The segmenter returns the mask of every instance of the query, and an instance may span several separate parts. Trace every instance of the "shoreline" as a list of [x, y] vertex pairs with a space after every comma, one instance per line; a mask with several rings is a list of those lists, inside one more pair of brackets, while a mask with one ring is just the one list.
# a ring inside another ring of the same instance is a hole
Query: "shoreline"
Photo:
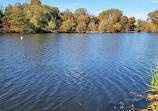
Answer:
[[[69, 34], [74, 33], [72, 34], [76, 33], [87, 34], [114, 34], [119, 33], [117, 34], [124, 33], [143, 33], [141, 32], [136, 32], [132, 31], [126, 32], [114, 32], [116, 33], [107, 32], [93, 31], [79, 32], [74, 31], [70, 32], [66, 32], [58, 30], [56, 31], [41, 31], [33, 33], [25, 33], [17, 32], [10, 30], [0, 30], [0, 34], [41, 34], [48, 33], [61, 34], [61, 33], [66, 34], [66, 33]], [[145, 32], [148, 33], [150, 32]]]

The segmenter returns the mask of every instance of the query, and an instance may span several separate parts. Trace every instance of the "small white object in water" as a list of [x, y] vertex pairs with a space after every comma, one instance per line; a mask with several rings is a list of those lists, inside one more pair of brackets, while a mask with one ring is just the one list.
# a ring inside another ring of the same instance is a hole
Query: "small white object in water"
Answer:
[[80, 102], [79, 105], [82, 105]]
[[21, 41], [23, 38], [23, 36], [21, 36]]

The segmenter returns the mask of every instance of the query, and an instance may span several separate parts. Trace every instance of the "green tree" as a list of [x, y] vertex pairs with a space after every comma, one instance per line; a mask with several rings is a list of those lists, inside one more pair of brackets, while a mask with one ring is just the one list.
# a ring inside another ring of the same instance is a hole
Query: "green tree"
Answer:
[[59, 14], [59, 9], [56, 7], [48, 7], [44, 10], [48, 10], [47, 11], [49, 15], [49, 21], [48, 26], [50, 27], [51, 26], [52, 27], [53, 25], [53, 30], [58, 29], [60, 26], [61, 20]]
[[56, 7], [49, 7], [49, 11], [52, 17], [55, 19], [59, 20], [60, 18], [59, 13], [59, 9]]
[[144, 32], [147, 25], [146, 26], [146, 21], [139, 19], [137, 21], [136, 27], [138, 28], [135, 28], [135, 32]]
[[155, 11], [148, 14], [148, 20], [152, 21], [150, 22], [156, 25], [158, 25], [158, 10]]
[[76, 25], [74, 21], [75, 20], [67, 20], [63, 22], [60, 28], [62, 30], [65, 32], [71, 32], [75, 30], [75, 25]]
[[76, 31], [78, 32], [82, 32], [82, 33], [86, 32], [86, 23], [82, 21], [77, 25]]
[[13, 8], [13, 7], [10, 3], [7, 7], [6, 5], [5, 11], [10, 10], [14, 9]]
[[34, 24], [35, 27], [40, 30], [41, 29], [47, 26], [49, 21], [50, 16], [48, 11], [43, 9], [42, 7], [37, 5], [36, 6], [32, 5], [34, 6], [30, 6], [29, 10], [27, 12], [27, 19], [29, 19], [29, 22], [33, 24]]
[[128, 25], [130, 27], [129, 31], [134, 31], [134, 30], [136, 26], [135, 25], [135, 21], [136, 23], [135, 17], [130, 17], [128, 20], [127, 26]]
[[0, 28], [2, 28], [2, 21], [1, 20], [3, 16], [2, 10], [0, 10]]
[[57, 25], [57, 20], [53, 18], [52, 19], [48, 24], [48, 28], [47, 26], [48, 30], [56, 30], [58, 28]]

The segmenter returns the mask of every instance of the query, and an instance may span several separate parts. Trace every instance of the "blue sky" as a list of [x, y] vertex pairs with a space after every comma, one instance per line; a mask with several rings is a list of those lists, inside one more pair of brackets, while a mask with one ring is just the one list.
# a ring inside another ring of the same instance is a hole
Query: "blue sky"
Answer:
[[[60, 11], [65, 11], [63, 10], [69, 9], [73, 12], [78, 8], [86, 8], [90, 14], [98, 15], [100, 12], [111, 8], [116, 8], [122, 10], [124, 15], [127, 15], [128, 17], [135, 16], [138, 20], [138, 18], [145, 19], [147, 18], [147, 13], [154, 11], [157, 9], [158, 9], [158, 0], [41, 0], [42, 4], [46, 4], [50, 6], [56, 6], [58, 7]], [[5, 6], [9, 4], [15, 4], [17, 2], [24, 3], [28, 3], [31, 1], [29, 0], [0, 0], [0, 5]]]

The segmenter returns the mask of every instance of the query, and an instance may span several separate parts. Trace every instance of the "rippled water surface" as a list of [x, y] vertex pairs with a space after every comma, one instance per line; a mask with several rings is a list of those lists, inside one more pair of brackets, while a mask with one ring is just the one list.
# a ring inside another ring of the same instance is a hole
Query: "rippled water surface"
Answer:
[[[143, 75], [148, 78], [145, 74], [149, 73], [150, 67], [154, 65], [154, 61], [158, 58], [158, 34], [138, 33], [128, 33], [124, 34], [28, 34], [24, 35], [18, 34], [12, 34], [0, 35], [0, 111], [38, 111], [42, 110], [57, 111], [108, 111], [119, 110], [114, 108], [114, 106], [118, 107], [119, 102], [125, 102], [127, 106], [131, 104], [130, 99], [132, 99], [129, 93], [134, 92], [141, 93], [147, 89], [147, 87], [144, 83], [143, 78], [139, 75]], [[144, 107], [145, 102], [141, 101], [134, 104], [139, 107]], [[24, 38], [21, 40], [21, 35]]]

